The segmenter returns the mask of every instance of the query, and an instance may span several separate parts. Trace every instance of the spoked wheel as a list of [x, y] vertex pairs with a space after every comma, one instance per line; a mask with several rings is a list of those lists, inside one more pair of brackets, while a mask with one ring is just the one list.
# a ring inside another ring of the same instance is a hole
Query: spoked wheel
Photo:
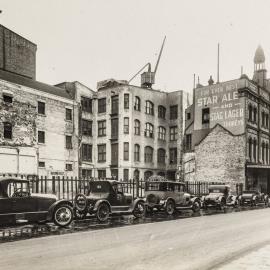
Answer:
[[197, 201], [196, 200], [193, 204], [192, 209], [193, 212], [199, 212], [201, 207], [200, 208], [200, 203]]
[[56, 225], [63, 227], [67, 226], [72, 222], [73, 216], [73, 210], [70, 205], [64, 204], [62, 205], [56, 206], [55, 210], [54, 211], [53, 220]]
[[175, 205], [173, 201], [171, 200], [169, 200], [166, 205], [166, 206], [165, 210], [168, 215], [173, 215], [173, 214], [175, 210]]
[[107, 221], [109, 217], [110, 211], [109, 205], [105, 203], [101, 203], [98, 207], [96, 215], [97, 215], [97, 217], [98, 221], [103, 222]]
[[140, 218], [144, 216], [145, 214], [145, 206], [144, 202], [138, 202], [135, 206], [133, 211], [133, 215], [137, 218]]

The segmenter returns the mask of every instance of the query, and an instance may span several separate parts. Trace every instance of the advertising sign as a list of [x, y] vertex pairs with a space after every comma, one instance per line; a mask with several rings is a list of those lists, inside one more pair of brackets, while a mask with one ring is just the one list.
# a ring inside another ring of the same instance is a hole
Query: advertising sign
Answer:
[[202, 117], [206, 118], [202, 114], [204, 108], [209, 108], [209, 116], [209, 128], [213, 127], [217, 124], [221, 125], [230, 131], [234, 134], [240, 134], [244, 132], [244, 102], [243, 98], [239, 98], [238, 89], [242, 86], [239, 84], [244, 83], [239, 80], [235, 80], [229, 82], [217, 84], [195, 89], [195, 118], [194, 129], [199, 130], [206, 127], [203, 124]]

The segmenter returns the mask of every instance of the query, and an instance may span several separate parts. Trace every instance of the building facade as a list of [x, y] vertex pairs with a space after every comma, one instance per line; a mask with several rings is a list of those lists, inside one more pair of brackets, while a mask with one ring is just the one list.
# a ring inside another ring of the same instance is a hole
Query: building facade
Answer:
[[193, 105], [186, 109], [185, 134], [184, 174], [186, 180], [191, 180], [215, 182], [219, 181], [229, 183], [233, 186], [237, 183], [241, 183], [248, 189], [255, 188], [268, 193], [270, 192], [269, 161], [269, 126], [270, 82], [266, 75], [264, 51], [259, 46], [255, 53], [254, 62], [254, 71], [253, 78], [249, 79], [245, 74], [241, 75], [240, 79], [214, 84], [212, 78], [210, 78], [208, 87], [198, 84], [194, 90], [193, 99]]

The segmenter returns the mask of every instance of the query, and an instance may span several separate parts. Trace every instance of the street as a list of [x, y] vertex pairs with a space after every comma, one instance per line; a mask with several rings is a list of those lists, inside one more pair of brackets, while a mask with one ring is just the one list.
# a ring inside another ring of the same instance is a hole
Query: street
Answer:
[[270, 208], [264, 208], [251, 211], [234, 212], [229, 214], [209, 215], [190, 218], [120, 227], [67, 234], [0, 244], [0, 257], [2, 269], [27, 269], [31, 268], [38, 269], [154, 269], [222, 269], [223, 265], [269, 243], [270, 239], [269, 227], [270, 221]]

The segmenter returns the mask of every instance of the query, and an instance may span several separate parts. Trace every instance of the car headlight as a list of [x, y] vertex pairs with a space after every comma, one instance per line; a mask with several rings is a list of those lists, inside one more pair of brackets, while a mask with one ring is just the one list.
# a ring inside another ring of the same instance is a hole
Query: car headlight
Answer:
[[166, 200], [161, 199], [160, 202], [160, 204], [165, 204]]

